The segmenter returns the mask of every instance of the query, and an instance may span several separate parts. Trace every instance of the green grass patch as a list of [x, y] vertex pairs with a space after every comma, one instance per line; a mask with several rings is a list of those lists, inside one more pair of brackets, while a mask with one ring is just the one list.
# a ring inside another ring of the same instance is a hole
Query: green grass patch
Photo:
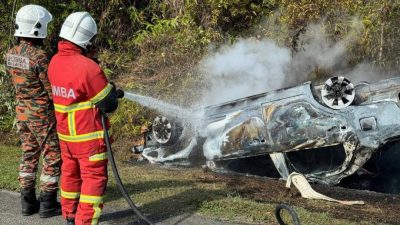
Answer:
[[[277, 224], [274, 213], [276, 203], [260, 202], [240, 196], [237, 192], [233, 190], [223, 181], [211, 180], [199, 169], [183, 169], [179, 170], [146, 165], [134, 166], [127, 166], [123, 163], [117, 162], [120, 169], [120, 174], [128, 192], [135, 203], [140, 206], [141, 210], [148, 215], [156, 215], [161, 218], [166, 218], [183, 213], [198, 214], [219, 220], [223, 220], [241, 223], [256, 224]], [[344, 219], [338, 219], [328, 213], [324, 213], [312, 212], [304, 208], [299, 207], [295, 207], [302, 224], [314, 225], [327, 224], [327, 220], [332, 225], [354, 225], [361, 223]], [[109, 207], [123, 208], [127, 209], [128, 205], [122, 197], [115, 185], [113, 176], [110, 174], [108, 187], [105, 201]], [[289, 215], [283, 213], [283, 219], [290, 225]], [[376, 223], [366, 221], [361, 224], [374, 224]]]
[[[190, 168], [184, 169], [173, 169], [150, 165], [141, 165], [131, 166], [121, 162], [117, 162], [120, 174], [127, 190], [133, 200], [146, 214], [155, 215], [160, 218], [166, 218], [184, 213], [197, 214], [221, 220], [234, 221], [239, 223], [258, 224], [277, 224], [274, 214], [276, 203], [260, 202], [240, 196], [236, 191], [231, 189], [224, 181], [210, 179], [210, 175], [204, 174], [203, 170]], [[0, 189], [17, 190], [19, 187], [17, 178], [18, 174], [18, 167], [21, 151], [18, 147], [4, 146], [0, 146]], [[376, 223], [366, 221], [361, 223], [349, 220], [336, 218], [328, 213], [323, 213], [313, 212], [301, 207], [295, 207], [302, 224], [315, 225], [326, 224], [328, 220], [330, 225], [352, 225], [360, 224], [371, 225]], [[128, 205], [122, 197], [115, 184], [113, 175], [110, 173], [109, 181], [105, 199], [107, 207], [122, 209], [128, 209]], [[283, 218], [289, 223], [289, 216], [284, 213]]]
[[20, 148], [13, 146], [6, 146], [0, 145], [0, 175], [1, 173], [0, 180], [0, 189], [17, 190], [19, 189], [19, 184], [17, 179], [18, 175], [18, 169], [21, 153], [21, 152]]
[[[199, 210], [199, 213], [207, 216], [232, 221], [268, 224], [277, 224], [274, 213], [275, 207], [277, 205], [262, 202], [258, 202], [240, 197], [241, 196], [229, 196], [222, 199], [204, 202]], [[303, 208], [295, 207], [294, 208], [298, 215], [302, 224], [315, 225], [326, 224], [326, 221], [330, 221], [329, 224], [334, 225], [356, 225], [360, 223], [347, 220], [334, 218], [327, 213], [319, 213], [311, 212]], [[283, 220], [288, 224], [292, 224], [289, 214], [284, 210], [282, 213]]]

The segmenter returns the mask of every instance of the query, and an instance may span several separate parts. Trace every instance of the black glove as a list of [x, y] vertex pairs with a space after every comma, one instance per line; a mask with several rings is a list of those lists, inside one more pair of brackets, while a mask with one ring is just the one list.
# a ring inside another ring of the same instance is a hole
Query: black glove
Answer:
[[102, 100], [95, 104], [97, 108], [99, 108], [102, 113], [110, 113], [116, 110], [118, 106], [118, 97], [116, 88], [114, 84], [113, 83], [109, 83], [114, 86], [113, 87], [109, 94], [104, 98]]

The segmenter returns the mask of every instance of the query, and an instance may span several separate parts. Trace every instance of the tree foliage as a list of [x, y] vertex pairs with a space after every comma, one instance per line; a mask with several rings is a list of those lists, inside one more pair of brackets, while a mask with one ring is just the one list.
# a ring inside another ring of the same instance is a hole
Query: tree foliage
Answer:
[[[227, 0], [84, 0], [61, 0], [57, 1], [45, 0], [3, 0], [0, 9], [2, 16], [0, 26], [1, 48], [3, 54], [13, 39], [9, 34], [13, 27], [12, 19], [17, 9], [26, 4], [39, 4], [47, 8], [54, 15], [54, 21], [50, 24], [49, 51], [54, 52], [60, 27], [67, 15], [75, 11], [87, 10], [97, 21], [99, 33], [94, 42], [99, 49], [99, 59], [104, 70], [109, 77], [125, 88], [183, 104], [188, 104], [182, 96], [196, 95], [186, 90], [200, 84], [203, 80], [194, 73], [193, 68], [211, 45], [217, 46], [221, 44], [233, 42], [239, 37], [271, 38], [295, 50], [301, 47], [297, 37], [306, 30], [311, 23], [324, 23], [329, 37], [333, 40], [339, 40], [352, 31], [352, 23], [356, 17], [363, 26], [354, 46], [349, 49], [348, 60], [349, 64], [355, 64], [364, 61], [397, 70], [399, 63], [398, 57], [400, 42], [398, 34], [400, 30], [400, 3], [395, 0]], [[0, 99], [2, 107], [0, 111], [1, 125], [0, 129], [9, 129], [13, 113], [12, 88], [7, 76], [1, 67]], [[121, 112], [133, 119], [129, 126], [121, 122], [125, 116], [116, 113], [114, 121], [121, 124], [121, 131], [133, 130], [137, 134], [139, 125], [149, 117], [136, 115], [145, 112], [133, 104], [132, 109]]]

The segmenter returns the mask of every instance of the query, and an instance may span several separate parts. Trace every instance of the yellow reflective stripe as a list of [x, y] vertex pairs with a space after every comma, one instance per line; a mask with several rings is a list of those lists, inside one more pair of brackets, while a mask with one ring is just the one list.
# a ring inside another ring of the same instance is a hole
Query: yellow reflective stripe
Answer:
[[71, 118], [72, 116], [72, 122], [71, 126], [72, 126], [73, 133], [70, 134], [72, 135], [76, 135], [77, 133], [76, 128], [75, 113], [76, 112], [72, 112]]
[[111, 84], [106, 84], [108, 85], [95, 96], [90, 100], [93, 104], [95, 104], [102, 100], [103, 99], [109, 94], [113, 87]]
[[61, 191], [61, 197], [69, 199], [78, 199], [80, 195], [80, 192], [71, 192], [63, 191], [61, 188], [60, 193]]
[[103, 196], [99, 196], [85, 195], [80, 195], [80, 199], [79, 201], [83, 203], [94, 204], [99, 204], [103, 203]]
[[75, 112], [69, 112], [68, 115], [68, 126], [71, 137], [72, 136], [76, 135], [76, 131], [75, 116]]
[[57, 112], [64, 113], [74, 112], [76, 111], [83, 110], [87, 109], [94, 108], [94, 105], [103, 99], [109, 94], [113, 87], [111, 84], [107, 84], [107, 86], [92, 98], [88, 101], [77, 103], [69, 105], [54, 104], [55, 109]]
[[69, 105], [67, 106], [58, 104], [54, 104], [55, 110], [56, 111], [62, 113], [66, 113], [73, 112], [77, 111], [82, 110], [93, 108], [94, 108], [94, 104], [90, 101], [85, 101], [87, 102], [82, 102], [74, 104]]
[[96, 154], [89, 157], [89, 161], [99, 161], [107, 159], [107, 153], [99, 153], [101, 154]]
[[94, 213], [92, 218], [91, 225], [96, 225], [98, 224], [98, 220], [101, 214], [101, 207], [100, 209], [99, 204], [94, 204], [93, 207]]
[[72, 135], [66, 135], [59, 133], [58, 134], [59, 139], [64, 141], [73, 142], [81, 142], [93, 140], [98, 139], [102, 139], [104, 136], [104, 132], [102, 131], [95, 131], [97, 132], [86, 133], [88, 134]]

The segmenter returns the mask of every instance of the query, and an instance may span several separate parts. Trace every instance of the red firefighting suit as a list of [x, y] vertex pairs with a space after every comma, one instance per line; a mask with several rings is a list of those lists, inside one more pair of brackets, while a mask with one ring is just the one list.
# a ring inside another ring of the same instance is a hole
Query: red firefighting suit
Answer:
[[69, 41], [60, 41], [58, 45], [58, 52], [51, 60], [48, 71], [49, 80], [52, 86], [52, 90], [57, 122], [57, 130], [60, 141], [62, 161], [61, 176], [61, 197], [62, 213], [64, 218], [75, 218], [76, 225], [87, 224], [97, 224], [103, 205], [103, 195], [105, 191], [107, 180], [107, 159], [99, 110], [95, 105], [111, 92], [112, 88], [98, 64], [82, 54], [81, 49]]

